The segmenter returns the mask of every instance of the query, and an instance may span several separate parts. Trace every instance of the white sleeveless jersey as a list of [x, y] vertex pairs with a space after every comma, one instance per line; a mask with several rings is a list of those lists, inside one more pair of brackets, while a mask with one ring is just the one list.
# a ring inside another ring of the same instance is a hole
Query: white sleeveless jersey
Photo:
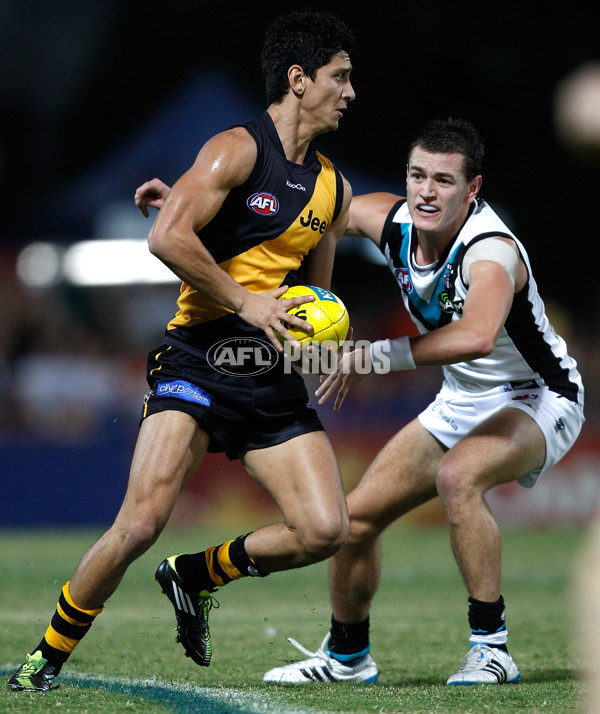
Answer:
[[528, 280], [523, 289], [515, 294], [512, 306], [492, 353], [486, 357], [443, 367], [445, 379], [458, 390], [483, 391], [504, 385], [521, 387], [546, 385], [552, 390], [583, 406], [583, 387], [575, 360], [569, 356], [565, 342], [554, 330], [545, 313], [545, 308], [532, 274], [529, 259], [523, 246], [485, 201], [477, 198], [465, 223], [436, 265], [429, 271], [418, 270], [413, 258], [417, 237], [405, 200], [399, 201], [388, 214], [382, 234], [380, 247], [400, 287], [405, 305], [422, 335], [461, 317], [468, 288], [462, 280], [462, 262], [466, 247], [481, 239], [500, 235], [514, 241], [527, 268]]

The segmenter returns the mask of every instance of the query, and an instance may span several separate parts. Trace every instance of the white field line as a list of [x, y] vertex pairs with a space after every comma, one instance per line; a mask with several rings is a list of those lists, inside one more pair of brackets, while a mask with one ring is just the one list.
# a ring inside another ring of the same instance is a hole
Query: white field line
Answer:
[[[183, 695], [184, 703], [188, 694], [190, 708], [194, 704], [196, 696], [210, 700], [216, 705], [221, 702], [225, 705], [238, 709], [245, 714], [259, 714], [263, 712], [277, 712], [277, 714], [309, 714], [308, 710], [287, 707], [277, 695], [273, 696], [263, 688], [244, 691], [230, 687], [206, 686], [165, 682], [156, 676], [140, 679], [130, 679], [123, 677], [109, 677], [79, 672], [70, 671], [66, 669], [61, 672], [58, 684], [64, 678], [66, 686], [80, 682], [82, 685], [103, 687], [114, 690], [120, 687], [128, 687], [135, 688], [140, 696], [144, 695], [143, 689], [147, 689], [149, 698], [153, 698], [152, 689]], [[14, 671], [15, 667], [8, 665], [4, 666], [0, 665], [0, 673], [8, 675]], [[183, 708], [187, 709], [186, 705], [182, 702]], [[315, 714], [315, 710], [311, 710], [310, 714]], [[223, 710], [231, 712], [231, 708]]]

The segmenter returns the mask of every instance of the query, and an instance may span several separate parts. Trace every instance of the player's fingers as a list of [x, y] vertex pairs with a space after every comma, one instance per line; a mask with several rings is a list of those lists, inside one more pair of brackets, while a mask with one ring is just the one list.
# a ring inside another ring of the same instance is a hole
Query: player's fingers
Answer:
[[295, 315], [290, 314], [286, 314], [285, 318], [279, 318], [284, 320], [287, 325], [298, 328], [302, 330], [311, 334], [315, 331], [311, 323]]
[[337, 390], [338, 373], [334, 372], [326, 378], [324, 382], [318, 388], [315, 393], [318, 398], [318, 403], [323, 404], [329, 400]]
[[285, 285], [281, 286], [266, 293], [269, 294], [276, 298], [278, 298], [282, 295], [287, 291], [289, 286]]
[[140, 199], [139, 201], [137, 195], [135, 200], [136, 204], [136, 205], [144, 216], [144, 217], [148, 217], [149, 215], [147, 205], [142, 201]]
[[340, 389], [337, 394], [336, 399], [334, 403], [334, 411], [338, 411], [341, 407], [344, 400], [348, 392], [348, 387], [344, 384]]
[[[272, 329], [273, 335], [273, 339], [270, 338], [274, 345], [276, 346], [279, 352], [283, 352], [283, 346], [281, 342], [281, 339], [288, 343], [289, 343], [294, 350], [298, 350], [301, 346], [299, 342], [287, 328], [283, 324], [279, 323]], [[275, 333], [277, 333], [281, 336], [280, 340]], [[274, 338], [275, 342], [273, 342]]]
[[329, 384], [333, 378], [333, 374], [328, 375], [321, 375], [320, 382], [321, 382], [315, 392], [315, 395], [320, 398], [327, 389]]
[[279, 353], [283, 352], [283, 346], [275, 331], [270, 326], [266, 326], [263, 330], [271, 343]]
[[307, 303], [315, 301], [315, 296], [308, 294], [303, 296], [295, 296], [281, 300], [285, 310], [288, 311], [294, 307]]
[[141, 185], [136, 189], [136, 196], [140, 197], [141, 199], [145, 199], [149, 196], [156, 196], [156, 191], [152, 183], [153, 182], [148, 181]]
[[322, 405], [329, 401], [336, 393], [337, 389], [331, 384], [321, 395], [318, 399], [318, 404]]

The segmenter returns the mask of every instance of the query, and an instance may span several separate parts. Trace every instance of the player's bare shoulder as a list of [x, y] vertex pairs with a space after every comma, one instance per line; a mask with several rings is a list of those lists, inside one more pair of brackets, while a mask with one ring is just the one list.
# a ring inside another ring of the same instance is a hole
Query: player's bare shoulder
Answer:
[[201, 148], [193, 164], [179, 179], [174, 185], [153, 227], [154, 233], [158, 233], [160, 228], [172, 225], [174, 220], [193, 226], [196, 233], [215, 216], [229, 192], [234, 188], [243, 184], [251, 173], [256, 162], [257, 152], [256, 143], [246, 130], [237, 127], [212, 136]]
[[231, 187], [239, 185], [247, 179], [255, 165], [257, 157], [257, 146], [255, 141], [248, 131], [242, 127], [234, 127], [217, 134], [210, 138], [202, 147], [196, 158], [193, 168], [202, 172], [207, 172], [214, 176], [219, 176], [220, 182]]

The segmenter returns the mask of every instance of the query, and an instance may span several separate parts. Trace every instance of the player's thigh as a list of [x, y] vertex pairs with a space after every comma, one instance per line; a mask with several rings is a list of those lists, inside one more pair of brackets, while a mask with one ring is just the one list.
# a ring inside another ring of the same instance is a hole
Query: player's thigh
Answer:
[[429, 432], [422, 426], [418, 419], [414, 419], [397, 433], [382, 449], [367, 470], [358, 485], [348, 496], [348, 506], [353, 529], [361, 523], [381, 531], [400, 516], [436, 496], [436, 477], [438, 465], [446, 450], [444, 446]]
[[533, 418], [523, 411], [516, 408], [506, 407], [496, 412], [476, 427], [452, 448], [444, 457], [440, 466], [440, 479], [460, 479], [464, 486], [478, 488], [484, 492], [495, 485], [514, 480], [529, 472], [542, 467], [545, 460], [546, 446], [544, 434]]
[[309, 522], [324, 522], [331, 518], [335, 524], [347, 523], [347, 509], [344, 491], [336, 458], [327, 434], [322, 429], [297, 436], [277, 445], [248, 451], [241, 455], [241, 459], [248, 473], [275, 501], [280, 508], [288, 525], [301, 527]]
[[128, 485], [124, 502], [123, 509], [134, 513], [142, 508], [168, 517], [183, 486], [197, 471], [206, 453], [209, 437], [199, 426], [196, 420], [190, 415], [180, 411], [167, 410], [153, 414], [145, 419], [141, 425], [132, 461]]

